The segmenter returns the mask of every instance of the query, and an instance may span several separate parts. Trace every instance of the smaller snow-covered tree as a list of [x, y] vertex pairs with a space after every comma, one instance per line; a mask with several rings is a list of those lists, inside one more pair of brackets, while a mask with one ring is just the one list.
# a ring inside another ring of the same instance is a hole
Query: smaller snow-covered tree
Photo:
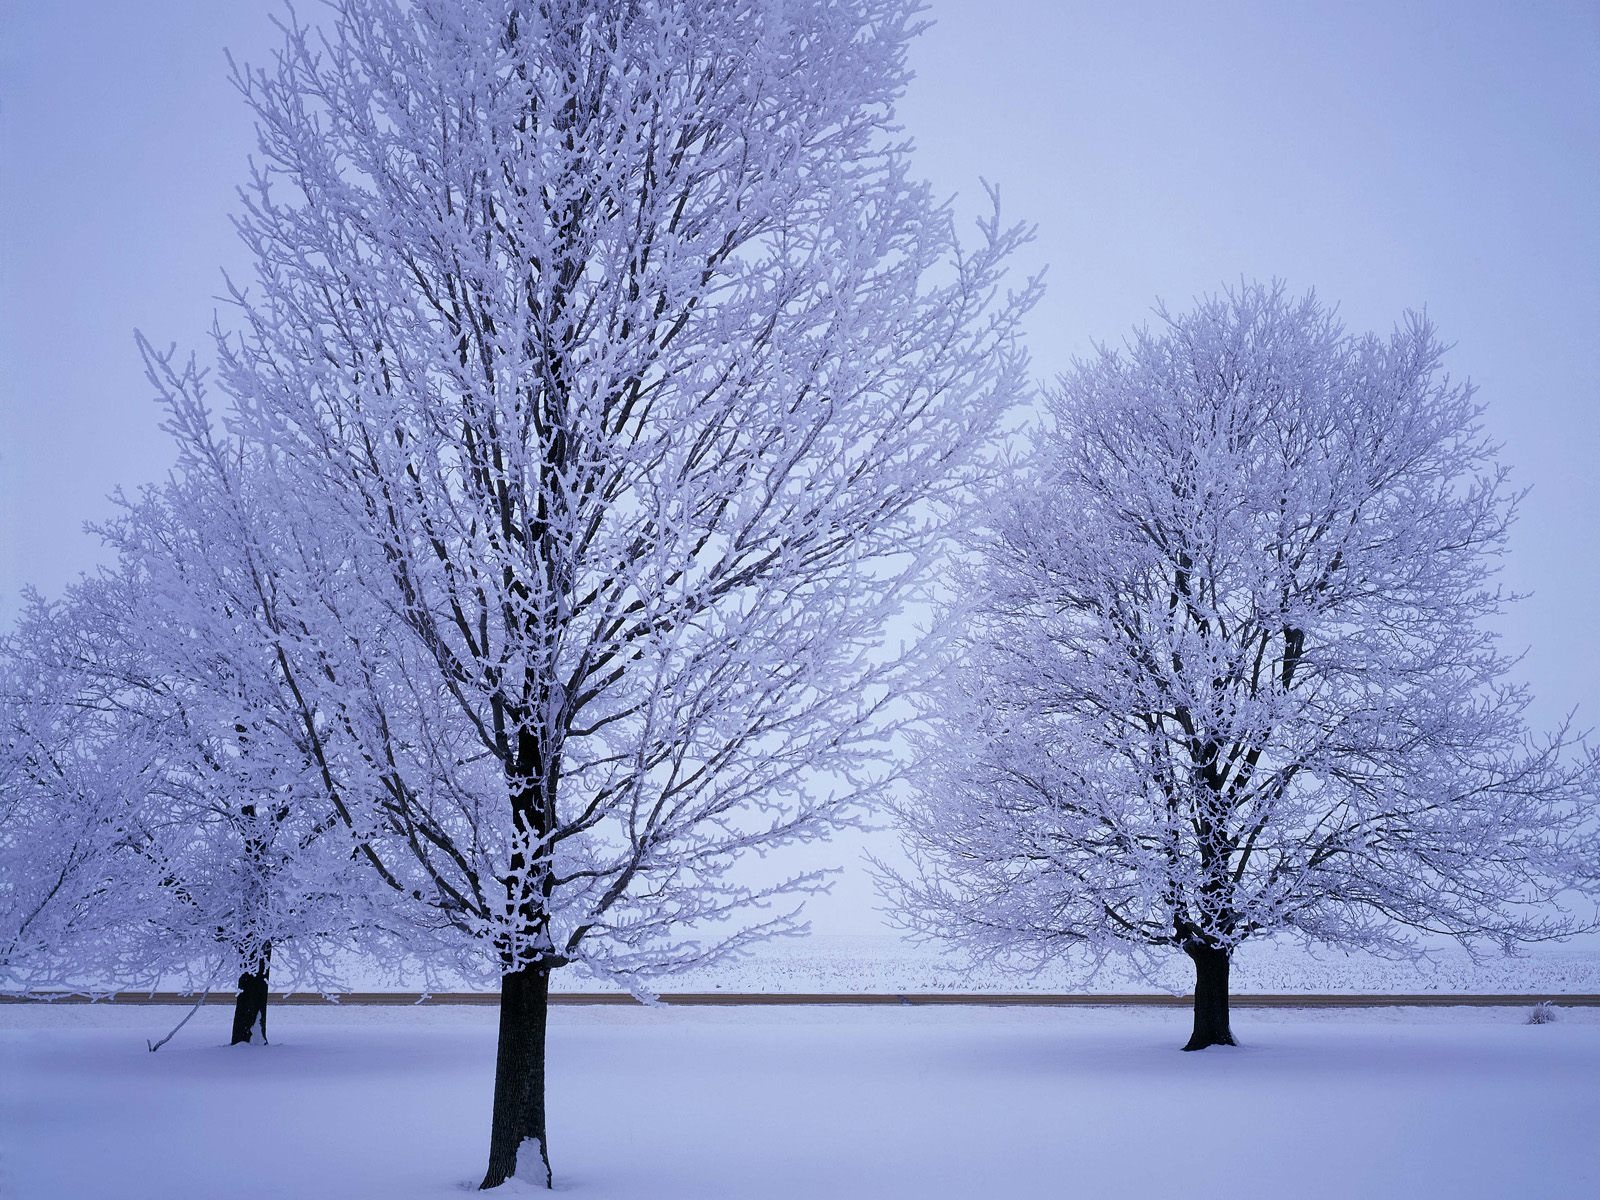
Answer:
[[[130, 745], [114, 759], [105, 749], [117, 741], [115, 716], [85, 683], [80, 661], [102, 655], [101, 628], [83, 620], [83, 604], [47, 601], [31, 594], [16, 625], [0, 643], [0, 994], [30, 994], [86, 986], [78, 965], [127, 924], [129, 904], [147, 908], [160, 893], [149, 865], [126, 853], [128, 831], [154, 769], [151, 756]], [[115, 973], [100, 971], [101, 983], [109, 989]]]
[[[286, 649], [301, 622], [278, 592], [278, 581], [324, 547], [265, 501], [262, 483], [269, 464], [213, 428], [204, 410], [202, 377], [192, 362], [182, 370], [144, 344], [150, 377], [165, 397], [178, 458], [171, 479], [125, 504], [121, 518], [101, 531], [119, 556], [117, 577], [131, 598], [118, 619], [116, 643], [127, 667], [95, 663], [130, 715], [130, 735], [149, 746], [160, 762], [159, 781], [141, 804], [133, 848], [161, 865], [162, 879], [178, 899], [184, 920], [170, 925], [173, 951], [185, 965], [206, 961], [205, 982], [239, 976], [233, 1041], [249, 1041], [253, 1024], [264, 1030], [269, 972], [300, 986], [339, 986], [338, 951], [391, 942], [395, 932], [384, 889], [357, 861], [359, 848], [325, 788], [328, 718], [313, 702]], [[198, 953], [212, 943], [221, 953]]]
[[1524, 728], [1528, 692], [1505, 681], [1511, 663], [1486, 625], [1508, 599], [1491, 582], [1516, 505], [1469, 388], [1441, 374], [1441, 348], [1426, 320], [1413, 315], [1387, 339], [1349, 336], [1314, 296], [1291, 300], [1280, 286], [1246, 286], [1136, 335], [1123, 353], [1105, 349], [1061, 380], [1028, 470], [994, 506], [963, 661], [941, 703], [927, 786], [901, 807], [914, 869], [887, 877], [909, 927], [999, 958], [1044, 959], [1183, 951], [1196, 967], [1194, 1049], [1233, 1042], [1227, 1014], [1229, 958], [1243, 940], [1283, 933], [1316, 943], [1404, 955], [1427, 933], [1510, 946], [1575, 928], [1552, 903], [1593, 869], [1594, 764], [1564, 729], [1539, 739]]
[[115, 586], [125, 597], [120, 613], [101, 607], [114, 631], [114, 657], [81, 664], [86, 676], [121, 711], [120, 737], [107, 748], [114, 761], [128, 743], [141, 746], [154, 764], [124, 845], [155, 869], [168, 899], [159, 918], [147, 916], [136, 944], [143, 963], [198, 990], [238, 983], [232, 1041], [248, 1042], [257, 1026], [265, 1037], [267, 985], [275, 954], [281, 971], [301, 984], [333, 985], [327, 951], [348, 937], [361, 894], [342, 833], [311, 777], [314, 767], [303, 741], [306, 712], [289, 691], [274, 660], [267, 605], [251, 567], [261, 530], [239, 520], [241, 497], [213, 488], [214, 480], [182, 475], [128, 504], [121, 519], [103, 531], [121, 558], [115, 576], [80, 586]]
[[[269, 967], [298, 985], [338, 986], [333, 950], [388, 936], [345, 825], [331, 809], [317, 771], [322, 716], [298, 689], [280, 649], [283, 618], [272, 585], [279, 558], [294, 551], [297, 533], [257, 503], [249, 456], [213, 431], [198, 411], [174, 405], [168, 413], [180, 456], [169, 482], [124, 502], [121, 516], [99, 531], [117, 556], [116, 566], [74, 583], [59, 603], [35, 597], [5, 647], [0, 764], [8, 783], [0, 816], [0, 849], [6, 865], [3, 968], [11, 991], [58, 987], [104, 991], [171, 985], [206, 992], [239, 981], [232, 1041], [248, 1041], [265, 1023]], [[150, 355], [153, 378], [173, 373], [165, 359]]]

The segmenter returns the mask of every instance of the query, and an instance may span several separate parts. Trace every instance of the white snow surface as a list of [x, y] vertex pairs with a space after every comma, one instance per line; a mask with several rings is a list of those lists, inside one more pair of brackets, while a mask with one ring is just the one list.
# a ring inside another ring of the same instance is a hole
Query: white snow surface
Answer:
[[[958, 954], [931, 943], [914, 943], [894, 934], [816, 934], [767, 941], [709, 967], [650, 977], [644, 982], [662, 993], [709, 992], [760, 993], [1040, 993], [1047, 994], [1186, 993], [1193, 987], [1193, 968], [1175, 949], [1148, 978], [1124, 962], [1112, 958], [1094, 975], [1067, 963], [1034, 972], [964, 962]], [[1513, 957], [1490, 951], [1474, 957], [1453, 943], [1439, 943], [1423, 961], [1390, 960], [1363, 953], [1307, 949], [1282, 941], [1247, 942], [1235, 954], [1230, 977], [1234, 994], [1484, 994], [1558, 998], [1563, 995], [1600, 993], [1600, 936], [1591, 935], [1568, 942], [1532, 945]], [[366, 960], [345, 955], [333, 973], [347, 991], [451, 992], [492, 990], [484, 981], [439, 971], [431, 979], [385, 969]], [[619, 985], [567, 968], [552, 975], [553, 992], [621, 991]], [[315, 992], [278, 972], [272, 987]], [[182, 991], [182, 979], [164, 979], [159, 990]]]
[[[865, 992], [898, 993], [954, 991], [1068, 993], [1184, 993], [1193, 988], [1193, 967], [1176, 949], [1166, 956], [1151, 979], [1113, 958], [1093, 977], [1065, 963], [1036, 972], [1006, 971], [990, 965], [966, 966], [957, 955], [930, 943], [914, 943], [896, 936], [824, 934], [769, 942], [715, 967], [656, 980], [660, 991], [805, 992]], [[1394, 960], [1337, 950], [1309, 950], [1284, 941], [1248, 941], [1235, 953], [1230, 982], [1234, 993], [1511, 994], [1515, 995], [1600, 994], [1600, 939], [1589, 937], [1565, 943], [1535, 944], [1514, 957], [1490, 951], [1474, 957], [1453, 943], [1440, 943], [1421, 961]], [[552, 978], [554, 990], [597, 990], [596, 984], [574, 971], [560, 971]]]
[[[1181, 1054], [1187, 1017], [1180, 1009], [719, 1008], [555, 1008], [550, 1031], [550, 1141], [557, 1193], [589, 1200], [832, 1200], [836, 1198], [1225, 1197], [1229, 1199], [1585, 1200], [1600, 1193], [1600, 1010], [1564, 1009], [1555, 1024], [1527, 1026], [1525, 1009], [1239, 1010], [1233, 1019], [1242, 1047]], [[0, 1195], [14, 1200], [115, 1196], [122, 1200], [441, 1200], [469, 1195], [485, 1162], [496, 1012], [486, 1007], [299, 1007], [274, 1011], [272, 1046], [226, 1047], [229, 1009], [209, 1008], [157, 1055], [144, 1042], [172, 1027], [183, 1010], [140, 1006], [0, 1006]], [[530, 1197], [543, 1191], [513, 1179], [497, 1194]]]

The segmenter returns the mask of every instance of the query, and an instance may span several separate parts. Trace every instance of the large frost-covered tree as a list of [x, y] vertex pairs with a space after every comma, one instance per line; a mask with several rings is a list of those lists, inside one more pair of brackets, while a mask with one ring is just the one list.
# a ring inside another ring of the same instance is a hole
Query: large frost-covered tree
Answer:
[[1315, 297], [1289, 298], [1280, 286], [1245, 285], [1089, 359], [1061, 379], [1027, 469], [997, 500], [976, 550], [976, 599], [954, 684], [940, 696], [927, 783], [902, 809], [915, 869], [889, 879], [909, 927], [997, 957], [1035, 961], [1183, 951], [1196, 971], [1193, 1049], [1232, 1041], [1227, 1008], [1230, 955], [1245, 939], [1282, 933], [1320, 944], [1404, 954], [1429, 932], [1508, 946], [1573, 928], [1549, 903], [1593, 868], [1596, 772], [1564, 731], [1539, 739], [1525, 730], [1526, 691], [1505, 681], [1511, 665], [1487, 624], [1505, 601], [1492, 582], [1515, 506], [1469, 387], [1442, 374], [1440, 346], [1426, 321], [1413, 315], [1388, 338], [1349, 336]]
[[1026, 386], [1014, 326], [1032, 291], [1003, 295], [999, 272], [1021, 233], [987, 221], [975, 246], [958, 244], [950, 211], [913, 180], [892, 118], [917, 7], [905, 0], [414, 0], [338, 0], [324, 34], [292, 26], [274, 66], [239, 76], [259, 124], [259, 165], [238, 225], [258, 264], [255, 284], [238, 294], [243, 335], [218, 343], [233, 429], [272, 461], [283, 511], [324, 544], [325, 574], [294, 570], [279, 581], [296, 615], [289, 651], [326, 720], [321, 779], [386, 884], [470, 934], [501, 983], [501, 1016], [487, 1188], [519, 1170], [549, 1183], [542, 1055], [550, 971], [570, 963], [632, 985], [793, 925], [766, 902], [814, 886], [811, 876], [761, 883], [730, 873], [744, 852], [824, 834], [881, 784], [886, 697], [907, 663], [880, 648], [885, 623], [913, 592], [1000, 414]]

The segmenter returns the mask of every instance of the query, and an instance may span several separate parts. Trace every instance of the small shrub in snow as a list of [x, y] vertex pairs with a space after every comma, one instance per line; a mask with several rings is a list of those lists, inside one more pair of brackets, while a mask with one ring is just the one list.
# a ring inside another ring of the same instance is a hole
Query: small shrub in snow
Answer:
[[1526, 1019], [1526, 1023], [1530, 1025], [1540, 1025], [1555, 1022], [1558, 1018], [1558, 1010], [1551, 1002], [1537, 1002]]

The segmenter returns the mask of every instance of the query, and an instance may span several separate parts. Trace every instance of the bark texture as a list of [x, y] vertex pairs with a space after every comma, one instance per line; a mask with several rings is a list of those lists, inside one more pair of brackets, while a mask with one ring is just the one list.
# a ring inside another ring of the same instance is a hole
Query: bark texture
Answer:
[[1216, 1045], [1235, 1045], [1229, 1018], [1229, 985], [1230, 951], [1203, 945], [1189, 945], [1184, 949], [1195, 965], [1194, 1017], [1191, 1037], [1183, 1050], [1193, 1051]]
[[[545, 1057], [549, 978], [549, 967], [533, 966], [510, 972], [502, 976], [500, 1013], [489, 1161], [480, 1190], [497, 1187], [517, 1172], [519, 1151], [532, 1139], [538, 1143], [526, 1153], [537, 1152], [546, 1188], [552, 1186], [546, 1131], [545, 1090]], [[529, 1162], [522, 1162], [523, 1176], [528, 1177]]]

